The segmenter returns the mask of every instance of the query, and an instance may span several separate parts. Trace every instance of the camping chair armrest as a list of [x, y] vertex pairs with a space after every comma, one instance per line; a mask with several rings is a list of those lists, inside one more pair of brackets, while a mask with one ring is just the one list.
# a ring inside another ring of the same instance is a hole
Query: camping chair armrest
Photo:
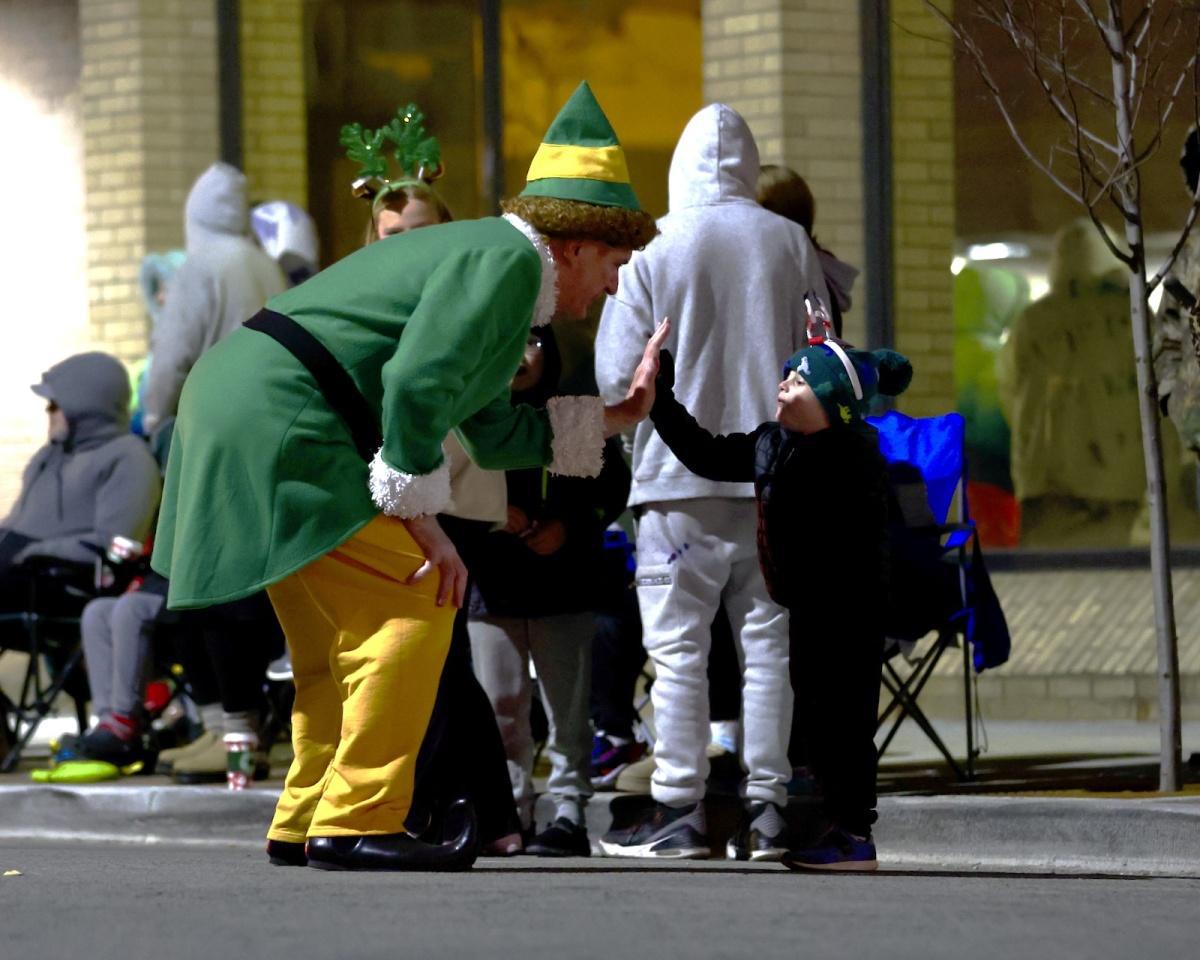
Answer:
[[963, 549], [976, 535], [976, 527], [974, 521], [969, 520], [962, 523], [952, 523], [938, 524], [936, 528], [940, 536], [944, 535], [948, 538], [943, 544], [943, 550]]

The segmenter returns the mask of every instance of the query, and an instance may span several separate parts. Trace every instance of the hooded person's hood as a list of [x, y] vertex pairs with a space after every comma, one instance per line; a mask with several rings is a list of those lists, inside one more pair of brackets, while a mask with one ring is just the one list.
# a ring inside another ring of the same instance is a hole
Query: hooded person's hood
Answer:
[[72, 355], [43, 373], [41, 382], [30, 387], [35, 394], [53, 402], [62, 410], [71, 427], [63, 446], [68, 449], [82, 449], [108, 440], [125, 432], [129, 419], [130, 385], [125, 367], [113, 356], [98, 351]]
[[233, 166], [218, 161], [210, 166], [193, 184], [185, 204], [185, 228], [186, 246], [189, 252], [212, 235], [247, 236], [248, 226], [247, 184], [245, 176]]
[[759, 153], [751, 131], [742, 116], [725, 104], [717, 103], [706, 106], [694, 115], [685, 127], [676, 146], [669, 169], [669, 208], [673, 211], [688, 207], [738, 201], [756, 202], [756, 185], [760, 170]]
[[1092, 222], [1085, 218], [1080, 218], [1061, 228], [1054, 238], [1049, 273], [1050, 288], [1056, 294], [1074, 296], [1096, 286], [1104, 275], [1111, 273], [1117, 262]]
[[186, 254], [181, 250], [173, 250], [165, 253], [151, 253], [146, 255], [142, 262], [139, 273], [139, 282], [144, 304], [153, 324], [157, 324], [162, 315], [163, 307], [157, 300], [157, 294], [169, 281], [185, 260]]

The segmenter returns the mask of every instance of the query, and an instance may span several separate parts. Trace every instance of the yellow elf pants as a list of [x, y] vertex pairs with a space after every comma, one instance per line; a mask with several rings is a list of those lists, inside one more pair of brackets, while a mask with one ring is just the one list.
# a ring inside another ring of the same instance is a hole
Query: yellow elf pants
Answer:
[[413, 799], [417, 756], [428, 726], [449, 646], [455, 607], [435, 605], [439, 577], [434, 573], [411, 587], [403, 583], [425, 560], [401, 521], [381, 515], [344, 544], [267, 590], [290, 649], [296, 692], [293, 719], [294, 758], [268, 834], [272, 839], [302, 843], [307, 837], [402, 833]]

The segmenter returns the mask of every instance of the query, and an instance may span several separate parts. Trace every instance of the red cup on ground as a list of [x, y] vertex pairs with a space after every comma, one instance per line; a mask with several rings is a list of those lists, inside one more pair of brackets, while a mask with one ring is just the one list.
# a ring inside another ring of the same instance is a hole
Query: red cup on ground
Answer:
[[251, 733], [226, 733], [223, 738], [227, 759], [227, 786], [229, 790], [245, 790], [252, 778], [254, 767], [254, 755], [258, 745], [257, 737]]

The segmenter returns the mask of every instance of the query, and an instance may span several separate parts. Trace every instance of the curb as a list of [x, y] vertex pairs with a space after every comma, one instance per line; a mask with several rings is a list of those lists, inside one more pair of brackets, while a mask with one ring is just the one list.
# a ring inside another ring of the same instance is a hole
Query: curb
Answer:
[[[1200, 799], [1113, 799], [933, 796], [881, 798], [875, 834], [882, 864], [892, 869], [1200, 877]], [[0, 787], [0, 838], [74, 840], [158, 845], [262, 847], [278, 793], [273, 789], [253, 789], [232, 793], [221, 786], [33, 785]], [[612, 794], [600, 794], [587, 807], [588, 829], [594, 839], [608, 830], [612, 822]], [[536, 810], [539, 823], [554, 818], [553, 801], [543, 795]]]

